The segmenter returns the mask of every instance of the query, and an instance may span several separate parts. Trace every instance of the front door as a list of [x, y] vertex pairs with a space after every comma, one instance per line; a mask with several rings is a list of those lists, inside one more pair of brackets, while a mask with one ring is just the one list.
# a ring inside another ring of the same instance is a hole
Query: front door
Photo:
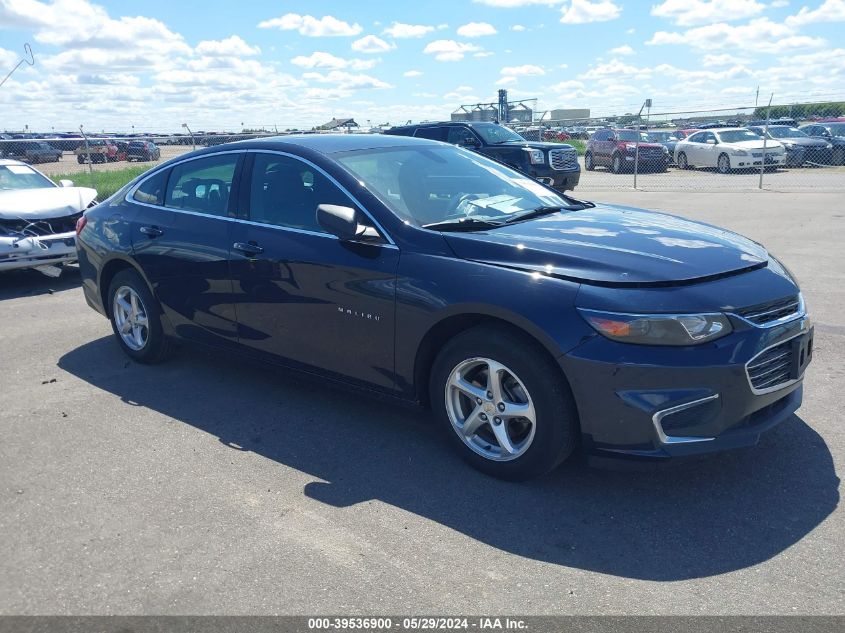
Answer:
[[369, 244], [342, 241], [324, 231], [316, 222], [316, 209], [319, 204], [354, 206], [353, 200], [316, 166], [288, 154], [255, 152], [244, 175], [243, 186], [248, 189], [248, 220], [235, 224], [231, 265], [240, 344], [303, 365], [329, 370], [343, 377], [394, 389], [394, 297], [399, 250], [387, 241]]

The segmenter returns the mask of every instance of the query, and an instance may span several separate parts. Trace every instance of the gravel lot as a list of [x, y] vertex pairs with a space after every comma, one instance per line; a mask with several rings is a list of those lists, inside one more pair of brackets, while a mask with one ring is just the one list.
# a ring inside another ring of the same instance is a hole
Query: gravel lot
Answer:
[[577, 459], [547, 477], [525, 484], [507, 484], [478, 475], [453, 456], [425, 413], [386, 404], [273, 369], [221, 355], [184, 349], [168, 364], [148, 368], [130, 363], [112, 342], [108, 322], [86, 306], [73, 273], [53, 281], [34, 273], [0, 275], [1, 358], [0, 421], [0, 614], [310, 614], [314, 613], [519, 614], [843, 614], [845, 601], [845, 517], [841, 508], [839, 471], [845, 464], [842, 387], [845, 376], [845, 253], [841, 245], [845, 222], [841, 193], [644, 193], [619, 191], [595, 198], [668, 211], [732, 228], [768, 245], [801, 279], [817, 328], [815, 359], [807, 374], [805, 406], [753, 449], [668, 468], [628, 471], [590, 468]]

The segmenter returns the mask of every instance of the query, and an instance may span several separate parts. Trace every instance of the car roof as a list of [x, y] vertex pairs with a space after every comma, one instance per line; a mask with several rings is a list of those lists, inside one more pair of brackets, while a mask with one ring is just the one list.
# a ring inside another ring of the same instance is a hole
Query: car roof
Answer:
[[12, 165], [16, 165], [31, 166], [26, 163], [21, 161], [10, 159], [0, 159], [0, 166]]
[[257, 149], [271, 149], [282, 150], [289, 149], [293, 145], [325, 154], [359, 150], [411, 146], [440, 146], [444, 144], [432, 140], [403, 136], [376, 134], [310, 134], [308, 135], [291, 135], [241, 141], [224, 145], [231, 146], [244, 146]]

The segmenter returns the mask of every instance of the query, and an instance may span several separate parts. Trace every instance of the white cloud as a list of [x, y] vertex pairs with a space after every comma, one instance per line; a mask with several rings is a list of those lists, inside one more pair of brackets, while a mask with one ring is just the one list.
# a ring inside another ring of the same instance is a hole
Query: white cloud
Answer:
[[333, 70], [325, 74], [315, 72], [303, 73], [303, 79], [323, 83], [334, 83], [338, 88], [346, 90], [362, 88], [391, 88], [390, 84], [371, 76], [363, 74], [353, 74], [346, 72], [337, 70]]
[[611, 49], [608, 52], [615, 55], [631, 55], [635, 53], [634, 49], [628, 45], [624, 45]]
[[566, 92], [583, 89], [585, 87], [583, 82], [572, 80], [568, 80], [553, 85], [549, 88], [555, 92]]
[[760, 18], [751, 21], [747, 24], [734, 26], [723, 23], [716, 23], [687, 30], [683, 33], [660, 31], [656, 32], [646, 45], [683, 44], [707, 51], [718, 50], [751, 51], [770, 53], [777, 53], [787, 49], [819, 47], [826, 43], [823, 38], [799, 35], [790, 26], [773, 22], [767, 18]]
[[520, 32], [524, 32], [526, 29], [526, 27], [520, 24], [515, 24], [510, 27], [511, 31]]
[[326, 52], [317, 51], [308, 56], [298, 56], [291, 59], [291, 64], [307, 69], [318, 68], [339, 69], [366, 70], [375, 66], [379, 60], [344, 59]]
[[740, 20], [752, 17], [760, 13], [765, 9], [765, 5], [755, 0], [666, 0], [660, 4], [652, 6], [651, 15], [670, 20], [681, 26], [690, 26], [721, 21]]
[[390, 27], [384, 29], [383, 34], [396, 39], [411, 38], [419, 38], [435, 30], [435, 27], [426, 25], [416, 25], [397, 22], [393, 22]]
[[845, 21], [845, 0], [825, 0], [817, 9], [811, 10], [806, 7], [802, 7], [797, 14], [786, 18], [785, 23], [791, 26], [799, 26], [814, 23]]
[[199, 55], [218, 56], [251, 56], [260, 54], [260, 48], [257, 46], [249, 46], [243, 39], [236, 35], [230, 37], [222, 40], [210, 40], [202, 41], [196, 46], [195, 50]]
[[493, 25], [483, 22], [471, 22], [461, 26], [456, 30], [457, 34], [463, 37], [473, 38], [478, 37], [493, 35], [497, 33], [497, 31]]
[[474, 59], [475, 58], [483, 58], [493, 56], [495, 53], [491, 51], [481, 51], [473, 54]]
[[535, 65], [527, 64], [526, 65], [506, 67], [502, 68], [500, 71], [502, 75], [511, 76], [538, 76], [547, 74], [543, 68]]
[[741, 58], [728, 54], [708, 54], [703, 57], [702, 61], [702, 65], [706, 67], [745, 64], [751, 63], [749, 59]]
[[318, 19], [310, 15], [301, 15], [293, 13], [289, 13], [280, 17], [263, 21], [258, 24], [258, 28], [276, 28], [282, 30], [296, 30], [300, 35], [312, 37], [343, 36], [353, 36], [359, 34], [363, 28], [357, 23], [351, 24], [328, 15]]
[[471, 53], [478, 52], [482, 50], [479, 46], [472, 44], [450, 40], [435, 40], [427, 45], [423, 51], [426, 54], [433, 54], [438, 61], [459, 61], [463, 59], [466, 54]]
[[581, 24], [607, 21], [615, 19], [619, 17], [622, 9], [610, 0], [600, 0], [596, 1], [584, 0], [571, 0], [571, 4], [561, 8], [562, 16], [559, 22], [567, 24]]
[[358, 52], [369, 54], [375, 54], [389, 51], [396, 47], [373, 35], [368, 35], [353, 42], [351, 46], [352, 49]]
[[514, 76], [505, 76], [496, 81], [494, 85], [500, 86], [505, 85], [514, 84], [519, 80]]
[[410, 70], [403, 73], [403, 76], [406, 77], [410, 78], [422, 76], [424, 74], [420, 71], [416, 70]]

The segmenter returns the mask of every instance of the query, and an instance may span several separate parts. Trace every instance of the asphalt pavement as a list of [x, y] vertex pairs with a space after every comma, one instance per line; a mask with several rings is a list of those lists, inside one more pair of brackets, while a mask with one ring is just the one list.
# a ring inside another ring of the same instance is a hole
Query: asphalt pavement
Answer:
[[220, 354], [184, 349], [166, 364], [150, 367], [130, 363], [112, 340], [108, 322], [86, 306], [73, 271], [54, 281], [34, 272], [0, 275], [0, 614], [842, 614], [845, 610], [845, 517], [839, 503], [845, 448], [843, 424], [845, 362], [845, 204], [840, 193], [650, 193], [617, 191], [595, 196], [600, 200], [660, 209], [734, 229], [765, 244], [798, 275], [816, 325], [815, 359], [806, 376], [804, 407], [753, 448], [686, 464], [633, 471], [591, 467], [577, 458], [550, 475], [524, 484], [503, 483], [474, 472], [453, 455], [426, 412], [395, 406], [280, 370]]

